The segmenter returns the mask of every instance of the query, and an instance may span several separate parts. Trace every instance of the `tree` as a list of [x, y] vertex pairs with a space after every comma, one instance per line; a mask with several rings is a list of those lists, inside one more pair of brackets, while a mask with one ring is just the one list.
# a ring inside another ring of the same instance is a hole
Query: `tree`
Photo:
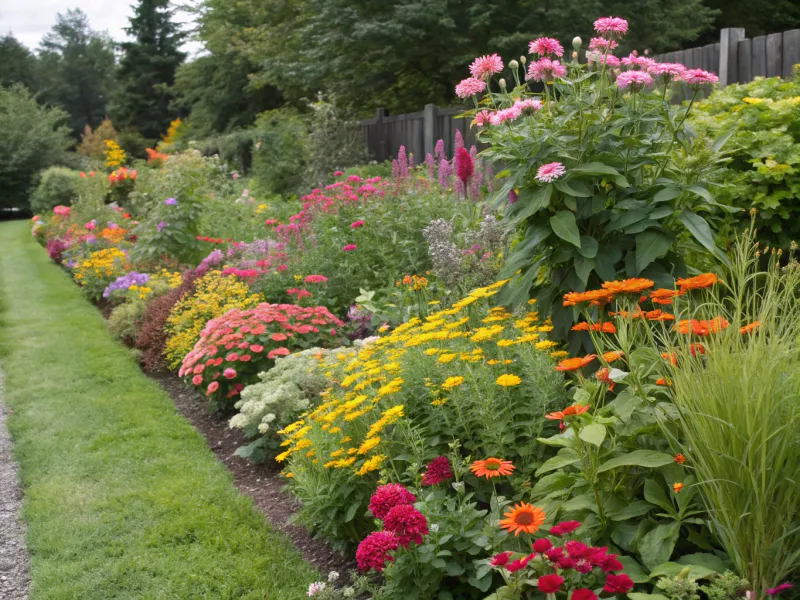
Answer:
[[11, 33], [0, 37], [0, 86], [10, 86], [16, 83], [20, 83], [33, 92], [38, 89], [37, 70], [37, 61], [33, 53], [17, 40]]
[[64, 159], [66, 150], [73, 143], [69, 137], [69, 129], [63, 125], [69, 116], [60, 108], [47, 108], [38, 104], [27, 89], [18, 83], [9, 88], [0, 87], [0, 188], [3, 192], [0, 196], [0, 208], [11, 208], [28, 209], [28, 195], [37, 174], [40, 170], [59, 163]]
[[78, 9], [59, 14], [51, 31], [42, 40], [39, 51], [42, 83], [42, 99], [64, 109], [70, 116], [69, 125], [76, 137], [88, 125], [93, 127], [102, 121], [106, 114], [114, 83], [114, 70], [115, 60], [112, 43], [106, 34], [91, 30], [87, 15]]
[[703, 37], [700, 43], [713, 43], [719, 41], [719, 29], [730, 27], [743, 27], [748, 38], [800, 28], [800, 4], [795, 0], [703, 0], [706, 5], [717, 10], [717, 17], [714, 23], [714, 28]]
[[173, 96], [172, 88], [177, 68], [185, 60], [185, 54], [179, 50], [184, 35], [172, 20], [173, 12], [169, 7], [169, 0], [139, 0], [126, 31], [135, 41], [121, 43], [123, 53], [117, 75], [119, 86], [113, 109], [114, 121], [118, 127], [130, 128], [137, 131], [146, 138], [155, 139], [164, 131], [175, 116], [170, 107]]

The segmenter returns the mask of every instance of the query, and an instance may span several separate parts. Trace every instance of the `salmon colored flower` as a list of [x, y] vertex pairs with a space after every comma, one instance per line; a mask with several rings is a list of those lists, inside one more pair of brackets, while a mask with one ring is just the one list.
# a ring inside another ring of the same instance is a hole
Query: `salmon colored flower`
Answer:
[[572, 331], [594, 331], [613, 334], [616, 333], [616, 329], [613, 323], [606, 321], [601, 323], [594, 323], [582, 322], [578, 323], [571, 328]]
[[685, 463], [686, 459], [684, 455], [679, 453], [679, 454], [674, 455], [673, 459], [675, 463], [682, 465]]
[[517, 536], [521, 533], [534, 534], [541, 526], [545, 520], [545, 513], [541, 508], [533, 506], [524, 502], [516, 504], [511, 510], [504, 512], [505, 519], [500, 520], [499, 524], [501, 528]]
[[549, 420], [558, 420], [560, 421], [569, 416], [576, 416], [586, 412], [590, 409], [588, 405], [574, 404], [560, 411], [553, 412], [545, 415], [545, 418]]
[[611, 351], [603, 353], [602, 357], [605, 362], [610, 363], [615, 361], [619, 359], [624, 356], [624, 352], [620, 351]]
[[712, 273], [705, 273], [694, 277], [682, 279], [676, 279], [676, 285], [680, 286], [680, 291], [684, 293], [689, 290], [707, 288], [713, 285], [719, 281], [716, 275]]
[[560, 362], [554, 369], [561, 372], [572, 371], [579, 369], [589, 364], [597, 357], [594, 353], [583, 357], [578, 357], [566, 359]]
[[596, 380], [600, 382], [608, 385], [608, 390], [613, 391], [615, 385], [614, 381], [610, 379], [609, 374], [609, 370], [607, 367], [603, 367], [596, 372], [595, 375]]
[[615, 281], [605, 282], [600, 286], [604, 289], [614, 294], [635, 293], [639, 293], [654, 286], [654, 282], [652, 280], [641, 278], [633, 278], [620, 281]]
[[470, 469], [477, 477], [484, 477], [488, 479], [494, 477], [509, 475], [515, 468], [511, 462], [496, 458], [491, 457], [484, 460], [476, 460], [471, 464]]
[[760, 327], [760, 322], [756, 321], [754, 322], [744, 326], [739, 329], [740, 334], [744, 335], [743, 334], [751, 332]]

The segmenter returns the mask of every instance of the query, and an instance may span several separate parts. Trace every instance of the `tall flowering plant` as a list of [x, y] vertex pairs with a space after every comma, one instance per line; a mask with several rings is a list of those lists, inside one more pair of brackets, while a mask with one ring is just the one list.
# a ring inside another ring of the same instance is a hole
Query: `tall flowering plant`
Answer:
[[[660, 281], [684, 270], [682, 257], [687, 249], [703, 249], [725, 260], [715, 243], [712, 223], [727, 208], [714, 201], [710, 181], [717, 166], [717, 149], [695, 139], [684, 124], [694, 101], [682, 107], [670, 104], [671, 90], [680, 83], [690, 86], [695, 96], [718, 80], [713, 74], [675, 64], [664, 64], [633, 54], [620, 60], [612, 53], [627, 30], [626, 20], [608, 17], [594, 22], [598, 37], [592, 39], [585, 53], [586, 62], [564, 61], [564, 49], [556, 39], [541, 38], [530, 43], [531, 59], [511, 60], [509, 79], [497, 79], [505, 66], [498, 55], [477, 58], [470, 68], [472, 77], [458, 85], [457, 94], [475, 100], [472, 125], [478, 128], [478, 139], [490, 146], [483, 154], [492, 161], [507, 165], [504, 184], [493, 201], [504, 209], [505, 223], [518, 229], [519, 240], [506, 259], [501, 277], [515, 277], [506, 300], [517, 304], [533, 293], [543, 314], [551, 313], [557, 336], [565, 338], [574, 319], [574, 312], [554, 301], [567, 290], [581, 290], [621, 275], [630, 277], [642, 275]], [[576, 58], [583, 42], [578, 38], [574, 41]]]

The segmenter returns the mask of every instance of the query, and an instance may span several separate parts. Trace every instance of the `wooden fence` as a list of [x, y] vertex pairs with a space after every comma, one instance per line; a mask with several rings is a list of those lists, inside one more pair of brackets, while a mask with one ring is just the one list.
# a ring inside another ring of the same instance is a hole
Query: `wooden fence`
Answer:
[[[719, 42], [701, 47], [655, 55], [654, 59], [660, 62], [679, 62], [690, 68], [700, 68], [717, 74], [720, 79], [720, 87], [733, 83], [746, 83], [759, 76], [766, 77], [780, 76], [786, 78], [791, 77], [793, 65], [800, 63], [800, 29], [746, 39], [744, 28], [730, 28], [721, 30]], [[457, 117], [466, 107], [441, 108], [429, 103], [422, 111], [398, 115], [387, 116], [384, 109], [377, 109], [375, 118], [359, 121], [370, 154], [376, 160], [381, 162], [396, 156], [401, 145], [414, 155], [416, 164], [422, 162], [426, 153], [433, 153], [437, 140], [443, 139], [447, 156], [452, 156], [455, 131], [460, 130], [467, 147], [475, 143], [475, 133], [469, 126], [469, 120]], [[688, 97], [687, 91], [683, 90], [676, 95], [675, 101], [680, 101]]]

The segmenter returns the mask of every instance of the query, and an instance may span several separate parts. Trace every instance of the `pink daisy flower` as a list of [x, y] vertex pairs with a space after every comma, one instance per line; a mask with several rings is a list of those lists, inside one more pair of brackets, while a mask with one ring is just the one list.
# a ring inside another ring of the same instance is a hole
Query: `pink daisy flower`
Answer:
[[506, 121], [511, 121], [517, 118], [521, 115], [521, 110], [513, 106], [508, 108], [501, 110], [490, 116], [490, 124], [496, 126], [501, 124]]
[[666, 84], [680, 79], [682, 74], [686, 71], [686, 67], [679, 63], [656, 63], [647, 67], [647, 72], [655, 78]]
[[587, 61], [592, 62], [599, 64], [604, 64], [611, 67], [619, 67], [621, 63], [619, 58], [611, 54], [605, 54], [601, 52], [586, 52]]
[[541, 57], [552, 54], [558, 57], [563, 56], [563, 47], [555, 38], [543, 37], [535, 40], [529, 43], [529, 53], [538, 55]]
[[564, 175], [567, 171], [561, 162], [553, 162], [541, 166], [537, 171], [536, 180], [542, 183], [550, 183]]
[[590, 39], [589, 50], [598, 50], [602, 51], [606, 50], [611, 51], [618, 47], [617, 41], [610, 40], [602, 37], [595, 37]]
[[465, 99], [476, 95], [482, 92], [486, 89], [486, 83], [482, 80], [471, 77], [461, 81], [455, 88], [456, 95], [460, 98]]
[[543, 104], [539, 99], [527, 99], [523, 100], [518, 100], [514, 102], [513, 107], [523, 113], [528, 114], [534, 113], [542, 108]]
[[653, 78], [648, 74], [642, 71], [629, 71], [621, 73], [617, 76], [616, 83], [617, 87], [622, 90], [626, 89], [630, 87], [634, 92], [648, 86], [652, 86], [654, 82]]
[[494, 54], [482, 56], [475, 59], [469, 68], [470, 72], [474, 78], [483, 79], [501, 72], [503, 68], [503, 63], [501, 58], [495, 53]]
[[555, 78], [560, 78], [566, 76], [566, 68], [558, 62], [545, 57], [540, 59], [536, 62], [530, 63], [528, 71], [527, 78], [536, 81], [551, 81]]
[[701, 69], [687, 69], [681, 76], [681, 80], [691, 86], [698, 88], [704, 85], [713, 85], [719, 82], [718, 77], [714, 74]]
[[479, 127], [483, 127], [487, 125], [491, 124], [491, 119], [494, 114], [493, 112], [486, 110], [482, 110], [477, 113], [473, 119], [473, 123]]
[[361, 227], [365, 224], [365, 220], [356, 220], [350, 224], [350, 228], [355, 229]]
[[607, 39], [621, 38], [628, 30], [628, 23], [625, 19], [614, 17], [603, 17], [597, 19], [594, 23], [595, 31]]
[[647, 70], [648, 68], [657, 63], [652, 59], [648, 58], [639, 56], [634, 52], [627, 57], [621, 59], [622, 64], [629, 67], [635, 68], [639, 68], [642, 70]]

